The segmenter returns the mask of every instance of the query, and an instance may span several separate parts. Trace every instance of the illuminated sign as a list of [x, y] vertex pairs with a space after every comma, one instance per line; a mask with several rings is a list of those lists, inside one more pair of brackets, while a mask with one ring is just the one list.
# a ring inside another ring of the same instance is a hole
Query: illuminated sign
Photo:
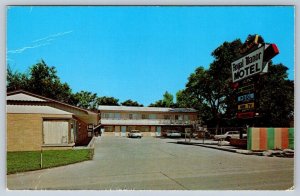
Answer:
[[238, 93], [247, 92], [255, 90], [254, 89], [254, 84], [252, 84], [247, 86], [241, 87], [238, 89]]
[[255, 112], [244, 112], [242, 113], [237, 113], [237, 118], [241, 118], [244, 119], [249, 118], [253, 118], [255, 114]]
[[249, 93], [251, 94], [246, 94], [238, 97], [238, 102], [244, 102], [249, 101], [254, 99], [254, 93]]
[[236, 82], [242, 80], [246, 78], [254, 75], [261, 72], [263, 67], [263, 66], [264, 46], [263, 46], [254, 51], [247, 55], [237, 60], [232, 63], [232, 74], [233, 82]]
[[238, 105], [238, 110], [247, 110], [255, 108], [254, 107], [254, 102], [249, 103], [243, 104]]

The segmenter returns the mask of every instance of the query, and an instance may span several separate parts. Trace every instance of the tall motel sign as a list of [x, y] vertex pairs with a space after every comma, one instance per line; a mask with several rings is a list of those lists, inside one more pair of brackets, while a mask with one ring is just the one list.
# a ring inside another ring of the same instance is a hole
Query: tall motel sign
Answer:
[[259, 35], [256, 35], [252, 41], [249, 41], [249, 37], [240, 52], [243, 56], [233, 62], [232, 63], [232, 75], [233, 85], [236, 89], [237, 111], [237, 119], [252, 119], [259, 115], [257, 109], [259, 104], [258, 99], [259, 94], [257, 92], [259, 76], [268, 72], [268, 62], [275, 56], [280, 53], [275, 43], [273, 44], [259, 43]]

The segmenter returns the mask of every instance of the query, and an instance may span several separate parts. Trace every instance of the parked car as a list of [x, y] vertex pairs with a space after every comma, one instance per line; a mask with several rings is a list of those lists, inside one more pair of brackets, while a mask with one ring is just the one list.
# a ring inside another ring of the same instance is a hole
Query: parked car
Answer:
[[179, 131], [175, 130], [169, 130], [166, 132], [166, 136], [169, 137], [181, 137], [181, 133]]
[[[229, 131], [224, 134], [220, 135], [215, 135], [214, 138], [216, 140], [224, 140], [228, 141], [232, 138], [238, 139], [240, 138], [240, 134], [239, 131]], [[243, 134], [243, 138], [246, 138], [247, 136], [247, 134]]]
[[143, 136], [143, 134], [138, 130], [132, 130], [128, 133], [128, 137], [131, 138], [142, 138]]
[[181, 137], [185, 137], [189, 138], [191, 136], [193, 138], [194, 138], [198, 135], [197, 134], [196, 132], [190, 133], [192, 132], [181, 132]]

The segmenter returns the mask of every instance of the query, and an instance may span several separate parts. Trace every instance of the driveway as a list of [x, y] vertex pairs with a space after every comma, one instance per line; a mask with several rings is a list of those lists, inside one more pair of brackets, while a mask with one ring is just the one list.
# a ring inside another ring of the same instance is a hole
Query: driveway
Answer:
[[196, 146], [176, 144], [176, 140], [172, 139], [162, 139], [149, 137], [145, 137], [141, 139], [132, 139], [120, 137], [103, 137], [95, 143], [95, 155], [93, 160], [66, 166], [43, 170], [10, 175], [7, 176], [7, 185], [9, 189], [59, 189], [108, 190], [124, 189], [131, 190], [286, 190], [293, 186], [294, 158], [263, 157], [252, 155], [244, 155]]

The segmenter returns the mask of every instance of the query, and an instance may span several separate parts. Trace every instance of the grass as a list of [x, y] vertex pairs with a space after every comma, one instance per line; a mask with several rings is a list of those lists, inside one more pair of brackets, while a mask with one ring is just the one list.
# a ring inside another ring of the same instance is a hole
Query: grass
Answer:
[[42, 160], [43, 160], [42, 164], [43, 168], [41, 168], [41, 151], [12, 152], [7, 152], [7, 174], [11, 174], [20, 172], [36, 170], [47, 168], [50, 168], [58, 166], [66, 165], [83, 161], [92, 159], [93, 153], [93, 149], [81, 149], [77, 150], [48, 150], [42, 152]]

